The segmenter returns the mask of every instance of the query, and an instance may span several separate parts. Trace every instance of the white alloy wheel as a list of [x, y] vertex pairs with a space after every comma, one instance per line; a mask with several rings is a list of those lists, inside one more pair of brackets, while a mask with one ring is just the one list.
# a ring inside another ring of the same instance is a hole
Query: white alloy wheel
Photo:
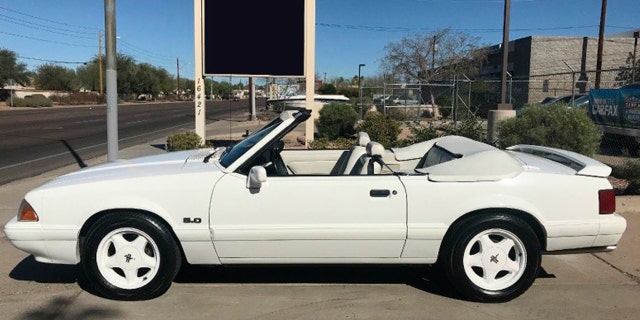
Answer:
[[138, 229], [132, 228], [120, 228], [112, 231], [102, 238], [97, 248], [96, 257], [97, 268], [104, 279], [116, 287], [123, 289], [137, 289], [143, 287], [153, 280], [158, 272], [160, 264], [160, 251], [155, 241], [146, 233]]
[[453, 286], [467, 299], [480, 302], [504, 302], [514, 299], [526, 291], [535, 281], [541, 262], [541, 246], [540, 241], [530, 222], [514, 215], [495, 212], [468, 216], [456, 222], [447, 233], [443, 242], [438, 261]]
[[491, 229], [482, 232], [474, 236], [468, 243], [464, 251], [463, 262], [465, 272], [471, 282], [477, 286], [486, 290], [503, 290], [513, 285], [521, 278], [525, 271], [527, 255], [525, 247], [521, 240], [511, 232], [501, 229]]

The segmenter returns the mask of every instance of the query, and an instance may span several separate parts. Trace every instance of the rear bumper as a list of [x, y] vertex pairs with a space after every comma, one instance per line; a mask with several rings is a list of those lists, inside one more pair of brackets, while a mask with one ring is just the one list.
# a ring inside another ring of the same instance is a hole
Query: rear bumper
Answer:
[[[547, 240], [547, 247], [546, 254], [579, 253], [607, 252], [614, 250], [626, 228], [627, 224], [625, 219], [621, 216], [617, 214], [609, 214], [607, 215], [599, 215], [598, 219], [596, 224], [592, 224], [593, 228], [566, 228], [563, 233], [555, 237], [549, 237]], [[594, 230], [587, 233], [589, 229]]]

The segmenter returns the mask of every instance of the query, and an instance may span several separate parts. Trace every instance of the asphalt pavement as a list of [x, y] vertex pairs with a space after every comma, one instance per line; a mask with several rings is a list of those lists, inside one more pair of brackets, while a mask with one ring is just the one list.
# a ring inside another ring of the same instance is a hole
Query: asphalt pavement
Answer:
[[[499, 304], [482, 304], [463, 301], [425, 267], [365, 266], [271, 267], [219, 268], [190, 267], [180, 274], [167, 293], [150, 301], [124, 302], [105, 300], [82, 289], [77, 282], [75, 266], [54, 265], [38, 263], [30, 256], [14, 248], [0, 231], [0, 308], [3, 319], [581, 319], [638, 319], [640, 307], [640, 197], [623, 196], [617, 198], [618, 212], [627, 219], [628, 227], [617, 249], [612, 253], [544, 256], [542, 263], [543, 270], [533, 286], [522, 296], [510, 302]], [[36, 176], [0, 185], [0, 223], [4, 224], [16, 214], [22, 198], [27, 191], [54, 177], [81, 169], [76, 165], [71, 165]], [[247, 130], [252, 131], [264, 123], [259, 121], [220, 120], [207, 125], [207, 139], [219, 141], [239, 139]], [[118, 157], [125, 159], [164, 153], [164, 139], [158, 139], [121, 150]], [[84, 160], [90, 166], [105, 162], [106, 155]]]

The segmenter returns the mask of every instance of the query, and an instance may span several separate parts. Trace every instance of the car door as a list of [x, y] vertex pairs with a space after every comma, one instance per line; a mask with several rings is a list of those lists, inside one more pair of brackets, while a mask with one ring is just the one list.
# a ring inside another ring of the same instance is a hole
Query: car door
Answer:
[[232, 172], [224, 176], [215, 186], [211, 201], [210, 218], [215, 248], [222, 262], [250, 258], [265, 262], [277, 262], [283, 259], [297, 259], [301, 262], [328, 259], [335, 262], [366, 258], [399, 258], [406, 238], [406, 192], [398, 177], [390, 175], [352, 176], [293, 176], [271, 177], [258, 189], [247, 189], [247, 176]]

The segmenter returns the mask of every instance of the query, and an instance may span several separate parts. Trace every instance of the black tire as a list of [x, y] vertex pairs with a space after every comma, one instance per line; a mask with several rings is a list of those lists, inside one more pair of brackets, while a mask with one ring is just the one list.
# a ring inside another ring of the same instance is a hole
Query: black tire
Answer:
[[86, 241], [81, 251], [81, 266], [86, 278], [97, 293], [107, 298], [117, 300], [144, 300], [158, 297], [168, 290], [181, 265], [181, 254], [169, 229], [153, 217], [137, 212], [124, 212], [117, 214], [109, 214], [99, 219], [88, 231]]
[[538, 273], [541, 261], [541, 252], [540, 241], [531, 227], [523, 220], [515, 216], [504, 214], [485, 214], [464, 219], [453, 226], [443, 243], [438, 263], [455, 289], [467, 299], [478, 302], [504, 302], [514, 299], [526, 291], [533, 283]]

